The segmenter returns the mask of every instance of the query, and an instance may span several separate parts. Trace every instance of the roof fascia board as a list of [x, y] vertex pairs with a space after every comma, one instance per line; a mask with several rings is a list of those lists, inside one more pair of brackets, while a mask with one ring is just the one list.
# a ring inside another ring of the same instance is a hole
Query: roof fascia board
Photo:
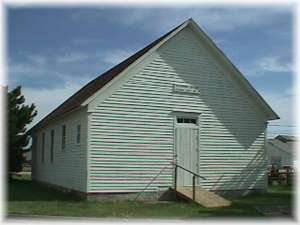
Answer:
[[247, 89], [250, 94], [250, 96], [254, 98], [258, 104], [262, 107], [267, 114], [268, 115], [268, 119], [271, 120], [279, 119], [279, 117], [268, 104], [262, 97], [255, 89], [251, 84], [242, 74], [232, 63], [226, 56], [214, 43], [197, 24], [192, 20], [190, 20], [190, 25], [194, 28], [193, 30], [197, 32], [203, 39], [204, 40], [206, 45], [207, 45], [212, 49], [216, 56], [220, 58], [224, 65], [234, 74], [237, 81]]
[[95, 98], [103, 93], [108, 89], [109, 89], [111, 85], [121, 79], [123, 75], [127, 73], [133, 68], [140, 63], [146, 58], [148, 57], [162, 45], [167, 41], [174, 36], [189, 24], [190, 20], [188, 20], [162, 40], [142, 56], [135, 61], [114, 78], [103, 87], [87, 99], [80, 105], [84, 106], [87, 105], [92, 102]]

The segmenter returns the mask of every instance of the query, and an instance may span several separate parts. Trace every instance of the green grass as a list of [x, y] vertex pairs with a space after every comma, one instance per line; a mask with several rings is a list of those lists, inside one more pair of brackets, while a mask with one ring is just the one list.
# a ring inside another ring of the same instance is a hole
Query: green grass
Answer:
[[146, 203], [130, 201], [110, 202], [99, 202], [82, 200], [76, 197], [58, 192], [32, 182], [29, 176], [17, 177], [9, 183], [8, 192], [8, 215], [38, 215], [59, 216], [92, 217], [138, 218], [160, 218], [173, 219], [177, 218], [184, 219], [226, 217], [264, 217], [262, 213], [256, 210], [256, 206], [261, 205], [287, 205], [291, 207], [292, 201], [292, 196], [291, 187], [283, 186], [271, 187], [266, 194], [254, 194], [244, 197], [236, 198], [232, 198], [233, 203], [231, 207], [220, 209], [207, 209], [196, 204], [192, 203], [179, 202], [161, 203]]

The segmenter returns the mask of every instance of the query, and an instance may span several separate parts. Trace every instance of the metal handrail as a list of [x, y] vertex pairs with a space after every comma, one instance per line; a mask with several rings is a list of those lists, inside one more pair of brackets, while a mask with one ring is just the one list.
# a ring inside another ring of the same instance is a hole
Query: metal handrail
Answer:
[[193, 190], [193, 201], [195, 201], [195, 182], [196, 176], [202, 179], [206, 180], [206, 178], [189, 170], [175, 163], [174, 162], [175, 169], [174, 167], [175, 171], [175, 176], [174, 180], [175, 184], [175, 192], [177, 189], [177, 169], [178, 167], [192, 174], [193, 176], [192, 180]]
[[[172, 162], [171, 164], [174, 164], [175, 168], [175, 179], [174, 177], [175, 183], [175, 191], [177, 188], [177, 167], [178, 167], [192, 174], [193, 176], [193, 200], [195, 200], [195, 178], [196, 176], [201, 178], [202, 179], [206, 180], [206, 178], [187, 169], [177, 164]], [[135, 201], [137, 200], [142, 193], [144, 193], [153, 182], [159, 175], [170, 165], [167, 165], [161, 169], [150, 181], [141, 192], [138, 193], [134, 200]]]
[[202, 176], [187, 169], [177, 164], [173, 164], [176, 166], [174, 167], [178, 167], [196, 176], [201, 178], [202, 179], [206, 180], [206, 178]]

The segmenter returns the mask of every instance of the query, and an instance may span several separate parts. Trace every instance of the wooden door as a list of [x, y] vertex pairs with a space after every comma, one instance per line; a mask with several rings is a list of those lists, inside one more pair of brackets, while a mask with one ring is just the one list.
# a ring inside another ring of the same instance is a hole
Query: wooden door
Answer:
[[[198, 148], [198, 126], [193, 123], [177, 123], [176, 130], [176, 141], [175, 143], [177, 159], [177, 164], [195, 173], [198, 173], [198, 163], [199, 159]], [[192, 174], [181, 169], [177, 167], [177, 186], [192, 186]]]

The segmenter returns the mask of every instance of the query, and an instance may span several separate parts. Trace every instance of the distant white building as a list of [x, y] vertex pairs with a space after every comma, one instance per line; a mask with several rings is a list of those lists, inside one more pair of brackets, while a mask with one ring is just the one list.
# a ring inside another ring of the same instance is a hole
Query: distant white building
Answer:
[[271, 166], [273, 165], [279, 167], [289, 166], [293, 167], [294, 164], [295, 166], [294, 160], [294, 156], [296, 145], [296, 138], [293, 136], [281, 135], [279, 135], [273, 139], [268, 139], [267, 146], [268, 165]]

